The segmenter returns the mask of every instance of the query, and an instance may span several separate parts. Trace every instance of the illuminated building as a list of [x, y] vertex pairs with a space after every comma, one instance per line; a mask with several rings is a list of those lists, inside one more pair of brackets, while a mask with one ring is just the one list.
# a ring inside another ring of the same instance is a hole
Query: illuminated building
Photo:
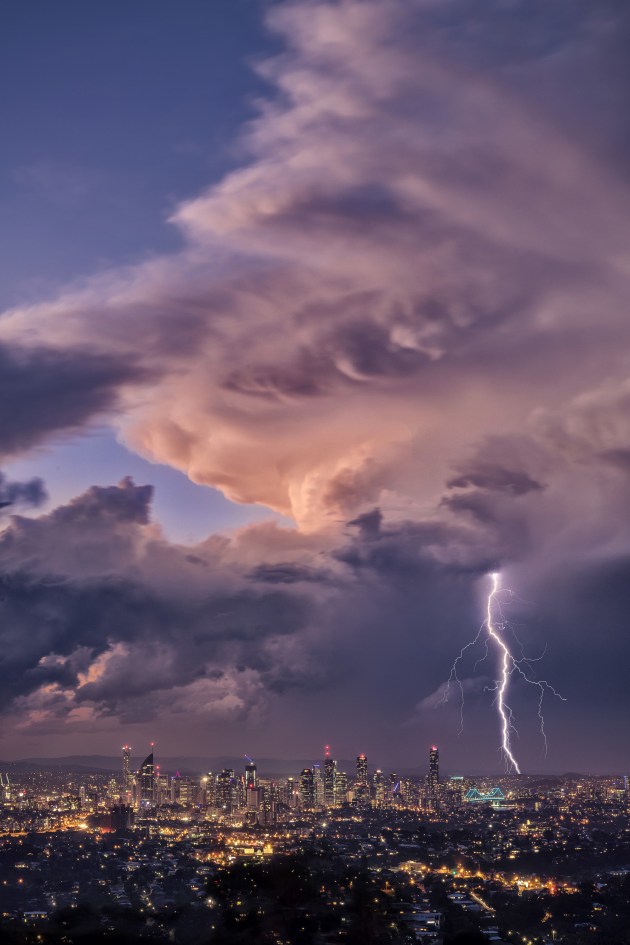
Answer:
[[451, 776], [448, 782], [448, 792], [451, 803], [459, 804], [463, 801], [466, 788], [466, 784], [465, 779], [461, 776]]
[[400, 780], [396, 773], [391, 773], [390, 778], [388, 802], [391, 804], [395, 804], [399, 803], [401, 799]]
[[228, 813], [231, 813], [235, 805], [234, 790], [235, 782], [233, 769], [225, 769], [217, 776], [216, 797], [216, 805]]
[[434, 797], [437, 793], [439, 781], [439, 751], [436, 746], [432, 746], [429, 753], [429, 767], [428, 782], [429, 794]]
[[294, 808], [299, 805], [300, 797], [300, 793], [295, 783], [294, 778], [288, 778], [286, 787], [287, 803], [290, 808]]
[[170, 799], [169, 780], [167, 775], [159, 774], [156, 767], [156, 772], [154, 780], [154, 795], [157, 806], [160, 806]]
[[336, 802], [336, 761], [327, 756], [324, 763], [324, 803], [326, 807], [334, 806]]
[[247, 790], [246, 799], [246, 806], [248, 810], [258, 810], [262, 808], [264, 796], [264, 788], [260, 787], [251, 787]]
[[336, 771], [335, 798], [337, 804], [341, 804], [347, 801], [348, 797], [348, 777], [346, 772], [342, 772]]
[[196, 782], [187, 777], [182, 777], [179, 782], [179, 791], [178, 802], [184, 806], [189, 806], [195, 803], [198, 791], [198, 786]]
[[309, 768], [302, 769], [300, 777], [300, 798], [303, 809], [312, 810], [315, 806], [316, 795], [315, 794], [315, 781], [313, 769]]
[[356, 760], [356, 784], [368, 785], [368, 764], [366, 754], [360, 754]]
[[321, 766], [319, 763], [313, 764], [314, 793], [315, 807], [324, 807], [324, 782], [322, 777]]
[[257, 765], [251, 760], [245, 767], [245, 787], [246, 791], [251, 788], [256, 788], [257, 784]]
[[372, 778], [372, 799], [375, 806], [381, 808], [385, 806], [385, 782], [382, 771], [380, 769], [376, 769]]
[[123, 785], [124, 792], [130, 790], [132, 777], [130, 768], [131, 750], [130, 746], [125, 745], [122, 750], [122, 763]]
[[154, 756], [153, 749], [143, 762], [139, 770], [140, 802], [144, 804], [153, 804], [155, 798], [154, 783], [155, 772], [154, 765]]

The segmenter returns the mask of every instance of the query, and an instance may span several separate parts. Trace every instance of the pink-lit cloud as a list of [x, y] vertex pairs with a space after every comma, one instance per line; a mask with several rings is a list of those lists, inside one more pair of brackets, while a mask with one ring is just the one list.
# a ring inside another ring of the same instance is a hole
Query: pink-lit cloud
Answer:
[[[564, 402], [600, 384], [604, 375], [621, 382], [626, 372], [629, 192], [625, 183], [523, 91], [525, 83], [480, 48], [476, 57], [457, 54], [457, 37], [464, 43], [472, 5], [461, 24], [441, 27], [436, 7], [399, 0], [320, 1], [272, 7], [268, 25], [283, 36], [287, 50], [259, 67], [276, 89], [243, 136], [248, 162], [205, 193], [179, 207], [172, 220], [186, 239], [181, 253], [96, 279], [54, 301], [3, 316], [0, 338], [26, 352], [34, 345], [121, 359], [141, 372], [114, 383], [121, 408], [114, 420], [127, 443], [151, 459], [170, 464], [238, 501], [261, 502], [292, 516], [310, 530], [377, 502], [391, 507], [434, 500], [448, 467], [465, 445], [494, 432], [519, 432], [533, 410], [561, 410]], [[519, 64], [520, 72], [551, 68], [543, 56]]]

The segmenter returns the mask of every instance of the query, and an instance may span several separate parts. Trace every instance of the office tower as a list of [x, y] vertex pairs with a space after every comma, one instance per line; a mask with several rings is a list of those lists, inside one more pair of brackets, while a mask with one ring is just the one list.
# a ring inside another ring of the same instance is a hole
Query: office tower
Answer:
[[300, 798], [303, 809], [312, 810], [315, 806], [316, 795], [315, 794], [315, 781], [313, 769], [309, 768], [302, 769], [300, 777]]
[[166, 803], [170, 803], [170, 795], [169, 780], [167, 775], [160, 774], [156, 765], [156, 771], [154, 779], [154, 799], [157, 806], [159, 807]]
[[251, 788], [255, 788], [257, 785], [257, 765], [251, 760], [245, 767], [245, 787], [246, 791]]
[[269, 825], [275, 823], [277, 818], [276, 814], [277, 808], [277, 801], [274, 795], [274, 790], [270, 787], [268, 788], [263, 788], [262, 811], [262, 821], [265, 825]]
[[414, 787], [413, 782], [409, 779], [401, 778], [399, 784], [399, 803], [407, 807], [413, 806], [414, 802]]
[[389, 785], [388, 804], [397, 804], [400, 800], [400, 779], [396, 773], [391, 773], [389, 779]]
[[150, 754], [146, 757], [141, 766], [138, 774], [139, 778], [140, 796], [141, 803], [145, 805], [153, 804], [155, 795], [154, 786], [154, 779], [155, 775], [154, 762], [153, 745]]
[[262, 806], [265, 793], [264, 788], [258, 785], [257, 787], [249, 788], [247, 792], [246, 803], [247, 810], [259, 810]]
[[286, 790], [287, 796], [287, 803], [290, 808], [295, 808], [299, 805], [300, 795], [298, 787], [296, 786], [294, 778], [288, 778]]
[[385, 805], [385, 781], [383, 773], [379, 768], [374, 773], [372, 780], [372, 799], [375, 806], [381, 808]]
[[235, 782], [233, 769], [224, 769], [217, 777], [217, 783], [216, 796], [217, 806], [226, 812], [231, 813], [234, 807], [234, 788]]
[[130, 768], [131, 752], [130, 746], [124, 745], [122, 750], [122, 763], [123, 785], [123, 790], [128, 791], [131, 786], [131, 772]]
[[368, 762], [365, 754], [360, 754], [356, 760], [356, 784], [368, 785]]
[[346, 772], [336, 771], [335, 800], [338, 805], [345, 803], [348, 799], [348, 777]]
[[324, 783], [322, 775], [321, 766], [318, 762], [313, 765], [314, 791], [314, 795], [315, 807], [320, 808], [324, 806]]
[[439, 751], [436, 746], [432, 746], [429, 753], [429, 766], [428, 783], [429, 793], [432, 795], [436, 795], [439, 782]]
[[464, 778], [461, 776], [451, 776], [446, 783], [446, 793], [447, 799], [452, 805], [457, 806], [463, 802], [464, 792]]
[[179, 796], [178, 801], [183, 806], [190, 806], [194, 804], [196, 799], [198, 788], [197, 783], [188, 777], [181, 777], [179, 784]]
[[124, 831], [128, 830], [133, 826], [134, 818], [134, 813], [131, 806], [123, 804], [117, 804], [110, 811], [110, 825], [112, 830], [117, 831]]
[[336, 761], [327, 756], [324, 763], [324, 803], [326, 807], [331, 807], [335, 805], [336, 801]]

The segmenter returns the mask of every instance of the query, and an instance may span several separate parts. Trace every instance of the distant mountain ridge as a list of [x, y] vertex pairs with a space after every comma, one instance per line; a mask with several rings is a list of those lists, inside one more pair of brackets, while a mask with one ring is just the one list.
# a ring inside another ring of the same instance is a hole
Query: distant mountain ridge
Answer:
[[[79, 773], [120, 773], [122, 769], [122, 756], [85, 755], [72, 755], [57, 757], [34, 757], [10, 761], [0, 760], [0, 772], [31, 773], [55, 770], [72, 771]], [[244, 756], [213, 756], [209, 757], [179, 756], [162, 756], [156, 751], [155, 760], [164, 774], [185, 773], [190, 774], [217, 773], [226, 767], [241, 773], [248, 759]], [[323, 764], [323, 758], [299, 759], [283, 759], [260, 757], [254, 759], [260, 777], [287, 776], [298, 777], [302, 769], [317, 763]], [[532, 772], [522, 776], [547, 779], [562, 778], [576, 778], [585, 776], [585, 772], [579, 773], [575, 772], [565, 773], [560, 772], [543, 774]], [[394, 767], [398, 774], [404, 777], [417, 777], [426, 774], [427, 767], [419, 765], [413, 768]], [[354, 775], [356, 759], [337, 759], [338, 770]], [[137, 770], [148, 752], [148, 747], [146, 752], [133, 752], [131, 760], [131, 770]], [[482, 778], [501, 777], [506, 775], [477, 772], [471, 775], [465, 772], [469, 776]], [[619, 777], [619, 774], [599, 774], [593, 776]], [[395, 769], [385, 764], [384, 770], [388, 772]], [[445, 772], [443, 777], [447, 779], [452, 772]], [[375, 766], [370, 764], [370, 771]]]
[[[122, 770], [122, 756], [80, 755], [71, 755], [60, 757], [38, 757], [22, 759], [14, 761], [0, 761], [0, 770], [24, 773], [56, 769], [86, 772], [118, 772]], [[248, 758], [244, 756], [217, 756], [205, 758], [187, 756], [163, 757], [156, 750], [155, 761], [164, 774], [172, 774], [178, 771], [197, 774], [220, 771], [224, 768], [231, 768], [237, 771], [243, 770]], [[323, 759], [286, 759], [256, 758], [259, 776], [286, 775], [298, 776], [301, 770], [318, 762], [323, 764]], [[131, 770], [138, 769], [146, 753], [139, 752], [131, 756]], [[338, 769], [354, 772], [355, 760], [350, 761], [338, 760]]]

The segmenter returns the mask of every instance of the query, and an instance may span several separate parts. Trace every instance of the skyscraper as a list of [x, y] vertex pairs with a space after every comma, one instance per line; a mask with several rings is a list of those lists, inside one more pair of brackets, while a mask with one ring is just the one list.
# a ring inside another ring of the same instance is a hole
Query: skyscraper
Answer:
[[123, 785], [123, 790], [128, 791], [131, 786], [131, 773], [130, 769], [131, 749], [129, 745], [124, 745], [122, 751], [122, 763]]
[[315, 782], [313, 768], [306, 768], [302, 770], [300, 777], [300, 799], [303, 808], [309, 810], [315, 808]]
[[348, 797], [348, 777], [346, 772], [337, 771], [336, 774], [335, 795], [336, 803], [340, 805], [347, 801]]
[[429, 794], [434, 797], [437, 793], [437, 787], [439, 783], [439, 751], [436, 746], [432, 746], [429, 753], [429, 763], [428, 786]]
[[257, 784], [257, 765], [250, 759], [249, 763], [245, 767], [245, 785], [246, 791], [249, 789], [256, 788]]
[[380, 769], [376, 769], [373, 775], [372, 782], [372, 799], [375, 806], [381, 809], [385, 804], [385, 782], [383, 773]]
[[359, 785], [359, 784], [367, 786], [368, 784], [368, 764], [366, 754], [360, 754], [356, 760], [356, 784]]
[[320, 808], [324, 806], [324, 783], [321, 768], [321, 764], [315, 763], [312, 768], [314, 785], [314, 806]]
[[336, 761], [330, 757], [326, 757], [324, 764], [324, 803], [326, 807], [331, 807], [335, 805], [336, 801]]
[[235, 805], [234, 790], [235, 786], [234, 769], [224, 769], [217, 777], [216, 798], [217, 805], [227, 813], [231, 813]]
[[140, 802], [146, 804], [153, 804], [155, 798], [154, 781], [155, 775], [154, 762], [153, 745], [150, 753], [145, 759], [140, 767], [139, 773], [140, 791]]

